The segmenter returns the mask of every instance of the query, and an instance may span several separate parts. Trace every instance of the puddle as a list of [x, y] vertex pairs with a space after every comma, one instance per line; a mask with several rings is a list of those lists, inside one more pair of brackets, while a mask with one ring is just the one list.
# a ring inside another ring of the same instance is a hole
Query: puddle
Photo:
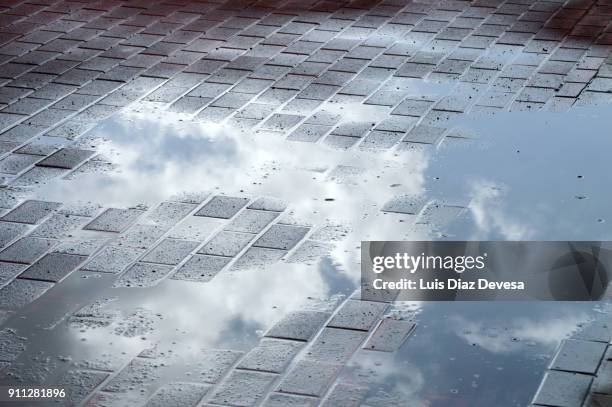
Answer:
[[[259, 340], [263, 330], [287, 312], [306, 307], [324, 307], [352, 291], [359, 277], [358, 248], [361, 240], [442, 239], [523, 239], [546, 240], [610, 239], [606, 226], [610, 216], [607, 155], [612, 143], [606, 133], [612, 126], [612, 118], [605, 110], [591, 109], [566, 113], [516, 113], [476, 119], [467, 118], [455, 123], [478, 137], [474, 141], [448, 137], [440, 146], [422, 145], [383, 151], [337, 150], [320, 143], [289, 142], [272, 132], [250, 133], [224, 125], [193, 123], [169, 112], [149, 114], [129, 112], [114, 116], [89, 132], [80, 146], [97, 149], [99, 156], [64, 179], [53, 181], [33, 191], [35, 197], [71, 203], [85, 201], [107, 206], [124, 207], [145, 204], [150, 207], [183, 191], [245, 196], [270, 196], [289, 201], [291, 216], [300, 223], [341, 229], [344, 236], [336, 240], [330, 257], [314, 263], [287, 263], [265, 270], [248, 270], [238, 275], [220, 274], [204, 286], [167, 279], [157, 286], [140, 289], [112, 287], [115, 276], [75, 273], [30, 307], [10, 318], [6, 324], [28, 337], [28, 352], [58, 355], [77, 365], [110, 371], [156, 343], [188, 359], [205, 347], [248, 350]], [[528, 404], [558, 342], [579, 325], [597, 316], [600, 311], [591, 304], [486, 304], [433, 303], [416, 305], [407, 312], [418, 321], [418, 328], [396, 355], [362, 351], [344, 374], [344, 379], [368, 382], [370, 406], [412, 405], [417, 406], [489, 406], [494, 398], [516, 406]], [[329, 109], [346, 121], [361, 117], [385, 117], [389, 109], [365, 105], [363, 111], [332, 105]], [[95, 300], [104, 302], [89, 324], [71, 319], [75, 312]], [[24, 354], [17, 364], [32, 365]], [[57, 361], [65, 370], [69, 362]]]

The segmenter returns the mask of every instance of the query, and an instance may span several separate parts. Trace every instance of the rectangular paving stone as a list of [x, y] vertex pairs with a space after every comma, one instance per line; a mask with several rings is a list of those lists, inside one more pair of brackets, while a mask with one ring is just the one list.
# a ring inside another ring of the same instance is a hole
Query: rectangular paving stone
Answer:
[[41, 281], [18, 279], [12, 280], [12, 282], [0, 289], [0, 309], [13, 310], [18, 310], [24, 306], [32, 302], [38, 298], [54, 285], [53, 283]]
[[109, 208], [87, 225], [83, 229], [111, 232], [121, 232], [137, 219], [144, 211], [137, 209], [127, 209]]
[[193, 251], [199, 244], [199, 242], [170, 239], [165, 239], [146, 255], [142, 260], [143, 262], [147, 262], [171, 265], [177, 265]]
[[320, 407], [358, 407], [368, 391], [367, 387], [360, 386], [347, 383], [337, 383], [332, 389]]
[[205, 282], [209, 281], [221, 271], [232, 258], [225, 257], [204, 255], [194, 255], [172, 275], [171, 279]]
[[72, 169], [93, 155], [94, 151], [75, 148], [63, 148], [42, 160], [35, 165], [39, 166], [61, 168], [68, 169]]
[[374, 332], [364, 346], [364, 349], [388, 352], [394, 352], [399, 349], [416, 326], [414, 323], [407, 321], [384, 318], [376, 328]]
[[32, 263], [57, 244], [57, 241], [49, 239], [26, 237], [18, 240], [1, 252], [0, 253], [0, 261], [28, 264]]
[[225, 374], [243, 354], [242, 352], [238, 351], [222, 349], [201, 349], [201, 352], [197, 353], [194, 359], [195, 363], [194, 373], [198, 380], [207, 383], [216, 384], [222, 379]]
[[287, 208], [287, 202], [277, 198], [269, 197], [262, 197], [257, 199], [247, 207], [250, 209], [263, 210], [267, 211], [282, 212]]
[[137, 262], [132, 266], [123, 274], [120, 277], [114, 284], [115, 287], [150, 287], [155, 285], [158, 283], [167, 275], [172, 271], [172, 266], [148, 263]]
[[27, 225], [0, 221], [0, 248], [2, 248], [23, 234], [29, 229]]
[[607, 343], [570, 339], [566, 339], [562, 343], [550, 366], [551, 369], [593, 374], [597, 371], [599, 365], [603, 357], [607, 347]]
[[297, 226], [276, 224], [269, 228], [254, 244], [254, 246], [261, 247], [284, 250], [289, 250], [295, 246], [308, 232], [310, 228]]
[[166, 231], [165, 229], [157, 225], [145, 224], [135, 224], [130, 227], [120, 235], [115, 244], [119, 246], [129, 247], [141, 249], [147, 249], [153, 246], [153, 245]]
[[577, 373], [550, 370], [546, 374], [534, 398], [534, 404], [547, 406], [566, 407], [581, 407], [588, 393], [593, 377], [591, 376]]
[[612, 362], [608, 361], [604, 361], [598, 372], [593, 384], [591, 391], [595, 393], [612, 395]]
[[247, 198], [223, 196], [215, 196], [200, 209], [195, 215], [198, 216], [204, 216], [217, 218], [228, 219], [232, 217], [248, 203], [249, 199]]
[[304, 396], [288, 394], [276, 393], [271, 393], [265, 401], [263, 402], [262, 407], [313, 407], [318, 405], [319, 399], [315, 397]]
[[29, 236], [33, 237], [54, 238], [58, 239], [63, 238], [67, 238], [89, 221], [92, 219], [90, 217], [78, 216], [58, 212], [53, 214], [47, 219], [36, 227]]
[[286, 250], [282, 250], [259, 247], [250, 247], [234, 264], [232, 269], [237, 270], [242, 270], [252, 268], [261, 268], [275, 263], [281, 259], [287, 252]]
[[333, 382], [341, 368], [341, 365], [316, 361], [307, 360], [303, 360], [295, 364], [281, 382], [278, 387], [279, 392], [300, 394], [298, 395], [322, 396]]
[[280, 320], [267, 332], [265, 336], [272, 337], [305, 341], [309, 341], [325, 322], [329, 318], [330, 314], [324, 312], [314, 311], [296, 311], [288, 314]]
[[86, 264], [82, 268], [83, 270], [116, 274], [121, 273], [126, 267], [137, 259], [143, 252], [143, 250], [134, 248], [126, 247], [108, 246], [104, 248]]
[[386, 203], [381, 210], [384, 212], [388, 212], [410, 214], [417, 214], [423, 207], [425, 203], [423, 198], [418, 196], [406, 195], [401, 195], [393, 198]]
[[160, 377], [161, 369], [158, 361], [154, 359], [135, 358], [115, 376], [103, 387], [102, 391], [113, 393], [127, 393], [136, 390], [145, 389], [153, 383]]
[[26, 201], [10, 212], [2, 217], [2, 220], [10, 222], [24, 223], [29, 224], [37, 224], [60, 206], [61, 203], [32, 200]]
[[346, 363], [353, 354], [360, 346], [367, 336], [366, 332], [334, 328], [324, 328], [314, 341], [306, 353], [306, 359], [313, 360], [323, 361], [331, 363]]
[[171, 382], [160, 387], [146, 403], [144, 407], [166, 407], [174, 405], [184, 407], [196, 407], [211, 387], [202, 383], [179, 382]]
[[67, 392], [67, 399], [75, 405], [78, 405], [99, 385], [109, 376], [109, 372], [80, 370], [69, 370], [59, 381], [60, 385], [66, 388]]
[[20, 276], [20, 278], [24, 278], [38, 280], [53, 282], [59, 282], [73, 271], [82, 263], [86, 260], [86, 256], [81, 256], [58, 253], [49, 253], [40, 259], [23, 272]]
[[268, 373], [247, 371], [238, 370], [234, 370], [214, 394], [211, 400], [212, 403], [242, 407], [255, 406], [265, 395], [272, 382], [276, 379], [277, 375]]
[[184, 218], [196, 208], [196, 204], [185, 202], [162, 202], [162, 203], [146, 215], [146, 220], [153, 222], [157, 225], [166, 227], [168, 226], [172, 226]]
[[198, 253], [210, 255], [229, 257], [234, 257], [247, 246], [254, 236], [249, 233], [245, 233], [225, 231], [221, 231], [202, 247]]
[[282, 373], [286, 367], [291, 361], [303, 346], [303, 342], [294, 341], [279, 339], [263, 338], [258, 345], [247, 354], [238, 365], [237, 368], [276, 373]]
[[387, 307], [387, 304], [378, 302], [359, 300], [347, 300], [340, 308], [327, 325], [331, 327], [369, 331], [372, 326], [380, 319]]
[[0, 262], [0, 287], [5, 285], [14, 279], [17, 275], [21, 273], [26, 266], [22, 264]]
[[232, 220], [225, 228], [225, 230], [237, 232], [256, 234], [260, 232], [279, 215], [278, 213], [270, 211], [265, 211], [250, 209], [245, 209]]

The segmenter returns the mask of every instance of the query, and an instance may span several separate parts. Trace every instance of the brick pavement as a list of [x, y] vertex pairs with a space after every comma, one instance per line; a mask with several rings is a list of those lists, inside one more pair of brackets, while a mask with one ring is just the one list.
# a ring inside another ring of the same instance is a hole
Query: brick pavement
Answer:
[[[0, 5], [0, 169], [5, 187], [0, 192], [0, 278], [0, 317], [7, 318], [43, 301], [79, 273], [111, 275], [104, 288], [155, 287], [167, 279], [197, 283], [211, 282], [221, 273], [254, 265], [265, 267], [310, 253], [325, 253], [335, 240], [311, 225], [291, 222], [286, 205], [268, 197], [214, 195], [173, 197], [155, 207], [111, 208], [27, 199], [29, 188], [98, 164], [96, 151], [79, 143], [79, 138], [102, 121], [130, 105], [186, 114], [193, 121], [223, 123], [243, 129], [276, 134], [294, 142], [319, 143], [338, 149], [397, 149], [417, 143], [435, 145], [448, 138], [462, 137], [450, 121], [465, 114], [488, 115], [504, 111], [565, 111], [575, 106], [607, 105], [612, 100], [612, 3], [606, 0], [534, 1], [285, 1], [44, 1], [3, 1]], [[269, 328], [259, 344], [246, 353], [235, 350], [209, 349], [200, 356], [208, 369], [205, 379], [154, 385], [164, 358], [151, 350], [110, 368], [74, 366], [57, 380], [72, 389], [72, 402], [96, 406], [129, 404], [168, 405], [167, 400], [180, 396], [182, 405], [280, 406], [295, 405], [359, 405], [364, 389], [344, 383], [334, 384], [337, 373], [362, 345], [379, 352], [397, 349], [414, 326], [383, 317], [386, 305], [351, 300], [334, 309], [295, 311]], [[6, 378], [24, 376], [18, 360], [29, 344], [12, 329], [1, 330], [0, 370]], [[360, 122], [342, 123], [329, 104], [352, 104], [378, 108], [382, 115]], [[96, 302], [70, 314], [71, 323], [106, 324], [109, 317]], [[425, 204], [400, 197], [387, 203], [383, 211], [416, 214]], [[197, 217], [216, 221], [209, 234], [186, 227]], [[88, 232], [86, 238], [65, 240], [78, 231]]]

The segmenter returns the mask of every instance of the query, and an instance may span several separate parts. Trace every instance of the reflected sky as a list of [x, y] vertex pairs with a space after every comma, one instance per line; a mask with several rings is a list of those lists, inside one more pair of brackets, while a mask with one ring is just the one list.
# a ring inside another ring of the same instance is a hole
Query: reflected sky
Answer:
[[[291, 310], [313, 307], [327, 307], [352, 291], [359, 277], [358, 248], [361, 240], [442, 239], [523, 239], [546, 240], [610, 239], [606, 221], [611, 220], [607, 162], [612, 140], [606, 133], [612, 126], [612, 116], [596, 108], [565, 113], [514, 113], [485, 118], [464, 118], [453, 124], [475, 136], [474, 141], [448, 137], [441, 145], [421, 145], [382, 151], [336, 150], [321, 143], [287, 142], [281, 134], [247, 132], [225, 125], [192, 122], [175, 114], [125, 112], [108, 119], [85, 136], [79, 145], [97, 150], [100, 155], [64, 179], [53, 181], [34, 191], [36, 197], [65, 202], [89, 201], [108, 206], [125, 207], [144, 203], [151, 206], [181, 192], [206, 192], [255, 197], [265, 195], [287, 200], [293, 217], [313, 226], [342, 225], [349, 233], [335, 243], [330, 257], [314, 264], [284, 263], [261, 270], [246, 270], [239, 275], [222, 273], [205, 285], [168, 280], [148, 289], [112, 288], [112, 276], [73, 274], [43, 298], [49, 306], [35, 314], [27, 310], [9, 323], [29, 334], [33, 349], [44, 350], [51, 343], [80, 365], [115, 367], [152, 344], [176, 349], [187, 359], [205, 346], [248, 350], [272, 323]], [[369, 406], [452, 406], [527, 405], [559, 341], [606, 310], [589, 304], [525, 303], [456, 304], [429, 303], [392, 311], [417, 321], [418, 328], [396, 355], [361, 350], [342, 379], [370, 384]], [[101, 312], [109, 314], [111, 323], [100, 327], [73, 323], [70, 316], [94, 298], [104, 302]], [[325, 107], [344, 121], [388, 115], [387, 108], [359, 105], [361, 110], [336, 104]], [[407, 214], [380, 211], [388, 201], [397, 196], [409, 196], [424, 203], [421, 213]], [[460, 216], [428, 211], [432, 202], [466, 208]], [[131, 329], [140, 322], [143, 330]]]

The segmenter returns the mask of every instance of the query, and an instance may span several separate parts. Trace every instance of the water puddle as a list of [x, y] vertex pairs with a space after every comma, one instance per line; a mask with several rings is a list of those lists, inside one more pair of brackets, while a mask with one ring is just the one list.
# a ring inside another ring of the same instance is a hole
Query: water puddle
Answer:
[[[113, 286], [116, 275], [75, 272], [41, 299], [9, 319], [7, 324], [28, 338], [28, 349], [39, 358], [34, 362], [24, 353], [14, 366], [34, 366], [43, 355], [63, 355], [47, 370], [67, 369], [67, 364], [112, 371], [134, 356], [154, 346], [175, 352], [186, 362], [204, 348], [247, 350], [256, 344], [264, 330], [289, 311], [307, 308], [330, 309], [355, 288], [359, 277], [358, 248], [361, 240], [440, 239], [610, 239], [606, 221], [612, 218], [609, 204], [608, 156], [612, 142], [606, 133], [612, 126], [612, 118], [605, 110], [589, 109], [566, 113], [503, 114], [489, 118], [466, 118], [453, 124], [476, 139], [447, 138], [439, 145], [403, 143], [391, 150], [335, 149], [320, 143], [289, 142], [274, 132], [247, 132], [225, 124], [195, 123], [173, 113], [121, 113], [98, 125], [80, 141], [79, 147], [95, 149], [98, 155], [70, 174], [32, 190], [33, 197], [66, 203], [89, 202], [105, 206], [128, 207], [143, 204], [150, 207], [184, 191], [255, 197], [268, 195], [288, 202], [292, 221], [316, 227], [334, 244], [329, 256], [314, 262], [284, 262], [274, 266], [218, 275], [205, 285], [167, 279], [152, 287], [137, 289]], [[343, 379], [369, 384], [369, 406], [450, 406], [527, 405], [558, 342], [582, 324], [608, 310], [591, 304], [466, 304], [398, 304], [394, 312], [419, 323], [416, 331], [397, 353], [361, 351], [343, 374]], [[361, 110], [336, 104], [325, 107], [344, 122], [388, 116], [389, 108], [364, 105]], [[201, 230], [206, 226], [193, 223], [181, 226]]]

